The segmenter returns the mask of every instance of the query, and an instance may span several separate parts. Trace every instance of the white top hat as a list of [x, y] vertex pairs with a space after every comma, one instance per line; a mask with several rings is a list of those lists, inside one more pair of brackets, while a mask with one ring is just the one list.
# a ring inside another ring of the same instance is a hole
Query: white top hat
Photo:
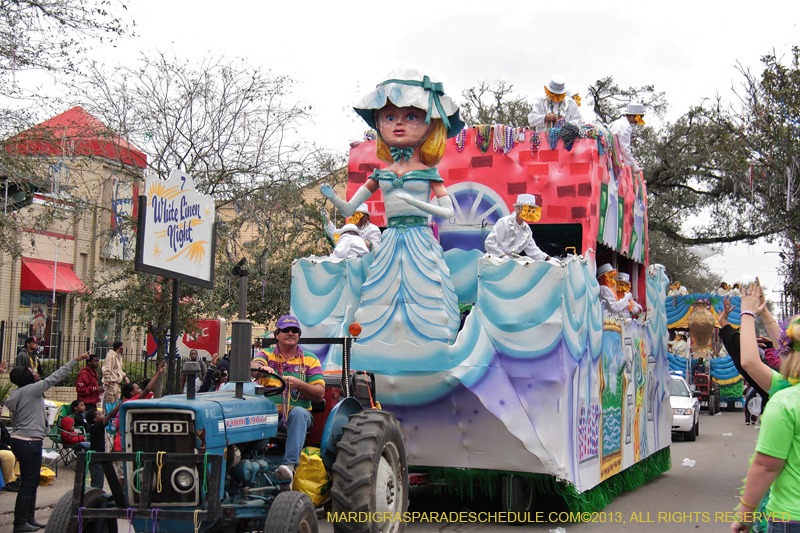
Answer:
[[630, 283], [630, 275], [627, 273], [622, 272], [618, 274], [618, 281], [627, 282], [625, 283]]
[[642, 104], [637, 102], [633, 102], [628, 104], [624, 115], [645, 115], [645, 106]]
[[564, 78], [557, 75], [553, 75], [551, 79], [547, 85], [548, 90], [555, 94], [566, 94], [566, 83]]
[[536, 203], [536, 199], [535, 195], [531, 194], [519, 194], [516, 203], [513, 203], [514, 207], [527, 205], [531, 205], [538, 208], [538, 204]]
[[604, 274], [616, 270], [610, 263], [605, 263], [598, 268], [596, 276], [598, 278]]
[[368, 215], [369, 215], [369, 211], [368, 207], [366, 203], [362, 203], [355, 211], [356, 212], [365, 213]]
[[361, 236], [361, 233], [358, 228], [355, 224], [345, 224], [345, 225], [336, 231], [336, 233], [340, 235], [345, 233], [348, 232], [354, 232], [356, 235]]

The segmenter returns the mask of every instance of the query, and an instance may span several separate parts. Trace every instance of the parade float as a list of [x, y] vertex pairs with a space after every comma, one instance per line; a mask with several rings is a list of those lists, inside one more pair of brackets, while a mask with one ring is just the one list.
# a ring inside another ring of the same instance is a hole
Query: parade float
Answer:
[[[668, 356], [671, 371], [683, 374], [691, 381], [692, 367], [705, 366], [711, 381], [709, 390], [719, 390], [710, 401], [707, 394], [701, 394], [701, 405], [709, 408], [709, 413], [714, 414], [721, 408], [743, 408], [743, 380], [730, 357], [725, 350], [719, 337], [719, 316], [722, 312], [724, 297], [716, 294], [678, 294], [666, 298], [666, 315], [671, 338], [676, 339], [680, 331], [688, 338], [687, 353], [678, 353], [682, 350], [671, 350]], [[737, 330], [740, 326], [740, 297], [734, 295], [731, 299], [732, 309], [728, 317], [728, 323]], [[708, 359], [708, 366], [702, 364], [698, 359]], [[699, 326], [698, 322], [704, 322], [705, 327]]]
[[[351, 147], [348, 169], [347, 205], [340, 199], [333, 200], [346, 217], [366, 198], [372, 222], [385, 229], [379, 251], [349, 260], [314, 257], [297, 259], [292, 268], [291, 312], [300, 320], [304, 337], [324, 338], [345, 337], [354, 321], [364, 327], [347, 355], [338, 345], [305, 345], [329, 372], [341, 371], [344, 360], [350, 368], [373, 373], [380, 408], [393, 413], [401, 424], [408, 469], [414, 481], [434, 482], [466, 496], [501, 494], [507, 511], [531, 511], [535, 492], [561, 495], [573, 511], [601, 510], [616, 494], [639, 486], [670, 468], [671, 412], [665, 297], [668, 281], [661, 266], [648, 266], [647, 199], [643, 176], [620, 164], [613, 136], [603, 128], [562, 123], [541, 134], [500, 125], [465, 128], [444, 97], [441, 85], [409, 72], [381, 84], [369, 97], [383, 101], [355, 108], [367, 119], [387, 101], [433, 111], [433, 118], [450, 117], [444, 155], [433, 170], [390, 176], [374, 135]], [[540, 220], [531, 225], [538, 247], [561, 262], [532, 261], [527, 258], [504, 260], [485, 255], [484, 242], [496, 221], [512, 212], [518, 194], [534, 194], [542, 207]], [[633, 297], [645, 310], [637, 320], [613, 316], [602, 308], [596, 276], [597, 265], [607, 262], [631, 276]], [[433, 208], [409, 212], [407, 204], [421, 200]], [[445, 186], [453, 211], [437, 192], [437, 182]], [[334, 512], [337, 507], [337, 477], [347, 474], [334, 468]], [[451, 216], [425, 215], [431, 210]], [[372, 181], [372, 195], [363, 193]]]

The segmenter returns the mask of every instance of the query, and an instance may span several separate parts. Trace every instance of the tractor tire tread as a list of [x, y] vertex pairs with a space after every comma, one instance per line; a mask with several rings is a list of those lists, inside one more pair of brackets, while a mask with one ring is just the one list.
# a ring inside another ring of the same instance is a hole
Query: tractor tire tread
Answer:
[[271, 506], [264, 527], [264, 533], [296, 533], [301, 523], [307, 520], [311, 526], [312, 533], [318, 533], [318, 523], [314, 507], [310, 499], [306, 494], [295, 491], [287, 491], [279, 494]]
[[[77, 519], [72, 517], [72, 504], [73, 490], [69, 489], [58, 501], [55, 505], [44, 530], [45, 533], [78, 533], [79, 529], [79, 525]], [[84, 507], [89, 508], [98, 508], [102, 502], [104, 494], [103, 489], [92, 488], [84, 493]], [[117, 533], [117, 524], [116, 520], [110, 520], [106, 522], [108, 533]], [[88, 526], [85, 524], [84, 529]], [[91, 531], [94, 530], [92, 526]]]
[[[398, 421], [392, 413], [380, 410], [366, 410], [351, 415], [347, 424], [342, 427], [342, 436], [337, 446], [339, 451], [332, 467], [333, 475], [331, 491], [333, 513], [366, 512], [376, 511], [376, 490], [375, 483], [381, 455], [389, 442], [393, 443], [398, 449], [404, 481], [402, 488], [402, 502], [399, 506], [404, 513], [407, 508], [408, 502], [408, 480], [404, 438]], [[334, 533], [369, 533], [382, 524], [374, 524], [368, 521], [361, 522], [339, 521], [334, 522]], [[405, 525], [398, 522], [397, 532], [403, 531]]]

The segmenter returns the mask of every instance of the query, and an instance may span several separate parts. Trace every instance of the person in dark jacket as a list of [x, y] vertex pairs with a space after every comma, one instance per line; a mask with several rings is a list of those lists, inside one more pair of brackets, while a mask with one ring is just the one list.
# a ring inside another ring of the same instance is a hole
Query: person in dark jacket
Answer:
[[197, 392], [208, 392], [213, 389], [213, 376], [215, 371], [221, 369], [230, 369], [230, 358], [229, 354], [225, 354], [222, 359], [218, 361], [218, 354], [214, 353], [212, 356], [212, 364], [210, 365], [201, 385]]
[[34, 517], [36, 500], [42, 460], [42, 449], [43, 441], [47, 436], [47, 416], [44, 400], [44, 393], [65, 378], [82, 361], [88, 359], [90, 353], [86, 352], [69, 361], [42, 381], [28, 366], [17, 366], [10, 372], [10, 380], [19, 388], [11, 392], [6, 403], [12, 414], [11, 419], [15, 431], [11, 437], [11, 448], [20, 465], [20, 489], [17, 496], [14, 512], [14, 533], [26, 533], [36, 531], [46, 526], [37, 522]]
[[26, 338], [24, 345], [17, 355], [14, 367], [25, 366], [29, 368], [33, 371], [32, 372], [40, 374], [41, 372], [40, 365], [37, 356], [40, 341], [35, 336], [30, 336]]

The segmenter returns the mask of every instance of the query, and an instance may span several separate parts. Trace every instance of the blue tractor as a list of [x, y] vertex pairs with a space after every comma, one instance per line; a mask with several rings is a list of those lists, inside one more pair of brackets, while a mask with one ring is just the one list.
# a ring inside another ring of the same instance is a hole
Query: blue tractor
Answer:
[[[308, 495], [291, 490], [287, 481], [276, 479], [274, 473], [282, 459], [278, 409], [268, 397], [282, 392], [284, 386], [267, 389], [240, 381], [219, 392], [166, 396], [160, 399], [128, 401], [120, 408], [123, 453], [93, 453], [89, 460], [102, 465], [111, 494], [95, 489], [86, 490], [87, 455], [79, 455], [74, 487], [55, 506], [45, 533], [116, 533], [118, 520], [127, 519], [135, 531], [182, 533], [225, 532], [309, 533], [318, 531], [315, 509]], [[331, 503], [335, 511], [405, 512], [408, 502], [408, 478], [405, 447], [399, 423], [392, 413], [370, 408], [372, 402], [355, 399], [355, 389], [363, 390], [368, 380], [357, 380], [347, 367], [351, 337], [331, 339], [303, 339], [307, 343], [342, 344], [346, 368], [326, 385], [326, 406], [316, 405], [315, 426], [324, 427], [319, 443], [327, 470], [332, 473]], [[236, 380], [236, 365], [245, 366], [239, 376], [249, 375], [249, 359], [233, 355], [230, 376]], [[186, 363], [183, 371], [193, 380], [197, 363]], [[114, 470], [114, 461], [124, 464], [124, 475], [121, 481]], [[352, 528], [371, 527], [354, 523], [335, 526], [337, 530]], [[374, 380], [367, 394], [374, 399]], [[403, 524], [396, 523], [390, 529], [400, 531]]]

